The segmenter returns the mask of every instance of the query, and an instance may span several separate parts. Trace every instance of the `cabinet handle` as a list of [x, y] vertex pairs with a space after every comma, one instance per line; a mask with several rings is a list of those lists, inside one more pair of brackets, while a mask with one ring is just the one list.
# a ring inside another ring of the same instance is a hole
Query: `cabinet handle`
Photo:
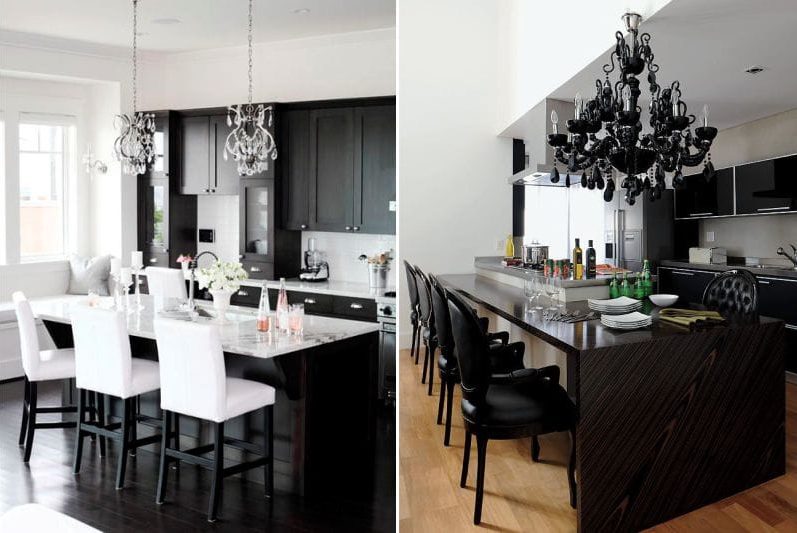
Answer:
[[690, 213], [689, 215], [690, 217], [707, 216], [711, 216], [715, 214], [714, 212], [703, 212], [699, 213]]
[[757, 277], [759, 281], [764, 280], [768, 280], [782, 282], [788, 282], [797, 283], [797, 280], [792, 279], [780, 278], [767, 277], [761, 276], [757, 276]]
[[780, 207], [759, 208], [757, 208], [757, 212], [781, 211], [791, 209], [791, 206], [782, 206]]
[[249, 295], [247, 291], [241, 290], [238, 293], [239, 296], [241, 296], [245, 297]]
[[787, 324], [785, 324], [785, 328], [788, 329], [793, 330], [797, 330], [797, 325]]
[[346, 227], [345, 225], [345, 231], [351, 231], [352, 229], [352, 227], [347, 225]]
[[250, 271], [253, 272], [257, 273], [261, 272], [261, 269], [258, 267], [252, 266], [251, 268], [250, 266]]
[[351, 303], [350, 306], [351, 309], [359, 310], [364, 308], [362, 304], [355, 303]]
[[353, 229], [355, 231], [360, 231], [360, 227], [358, 226], [354, 226]]
[[157, 258], [152, 258], [148, 261], [151, 263], [157, 263]]
[[676, 275], [689, 276], [694, 276], [694, 273], [681, 271], [673, 271], [672, 273]]
[[305, 298], [304, 301], [305, 304], [310, 305], [316, 304], [316, 302], [314, 299], [310, 298]]
[[308, 225], [306, 224], [302, 224], [301, 223], [300, 227], [303, 231], [304, 230], [308, 228]]
[[245, 258], [244, 257], [244, 255], [243, 254], [239, 254], [238, 258], [241, 259]]
[[768, 281], [763, 280], [759, 279], [759, 284], [768, 285], [771, 283]]

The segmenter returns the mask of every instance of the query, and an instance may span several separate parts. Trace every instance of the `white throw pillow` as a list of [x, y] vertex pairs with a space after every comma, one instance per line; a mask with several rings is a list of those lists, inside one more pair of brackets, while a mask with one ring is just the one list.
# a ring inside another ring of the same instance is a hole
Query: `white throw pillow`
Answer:
[[89, 258], [73, 255], [69, 258], [70, 266], [70, 280], [68, 294], [85, 294], [94, 293], [101, 296], [107, 296], [110, 294], [108, 290], [108, 280], [110, 273], [110, 255]]

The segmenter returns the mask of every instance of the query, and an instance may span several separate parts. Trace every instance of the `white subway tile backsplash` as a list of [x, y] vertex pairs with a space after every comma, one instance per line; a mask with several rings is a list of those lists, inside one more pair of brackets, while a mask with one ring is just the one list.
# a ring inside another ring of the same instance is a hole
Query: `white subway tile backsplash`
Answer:
[[[298, 259], [303, 262], [303, 255], [307, 248], [308, 238], [315, 237], [317, 249], [324, 253], [325, 260], [330, 264], [330, 279], [351, 282], [368, 283], [368, 269], [367, 264], [358, 260], [360, 254], [370, 255], [383, 251], [392, 250], [395, 257], [396, 241], [395, 235], [379, 235], [352, 233], [339, 233], [306, 231], [302, 233], [302, 256]], [[197, 200], [198, 220], [198, 228], [215, 230], [215, 243], [197, 243], [197, 252], [210, 251], [227, 261], [236, 261], [239, 254], [239, 196], [217, 195], [200, 195]], [[388, 274], [388, 284], [392, 286], [396, 284], [396, 265], [394, 261]]]

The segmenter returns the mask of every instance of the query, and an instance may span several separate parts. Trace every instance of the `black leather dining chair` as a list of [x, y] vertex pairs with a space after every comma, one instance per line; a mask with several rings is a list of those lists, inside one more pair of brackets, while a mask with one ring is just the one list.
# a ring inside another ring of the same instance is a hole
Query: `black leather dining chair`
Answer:
[[[433, 363], [436, 349], [438, 345], [433, 311], [431, 303], [430, 288], [429, 282], [424, 272], [416, 265], [414, 268], [419, 300], [419, 321], [421, 328], [421, 339], [424, 345], [424, 360], [422, 378], [421, 383], [426, 383], [428, 370], [428, 395], [432, 395], [433, 385]], [[416, 357], [417, 363], [420, 348]]]
[[[445, 419], [444, 446], [448, 446], [450, 442], [451, 421], [454, 387], [460, 380], [459, 370], [455, 352], [455, 346], [451, 330], [451, 325], [446, 292], [443, 286], [436, 277], [430, 274], [428, 277], [430, 282], [432, 305], [435, 318], [436, 330], [440, 354], [437, 362], [441, 381], [441, 385], [437, 417], [437, 424], [441, 425], [444, 406], [446, 414]], [[492, 373], [503, 374], [523, 368], [524, 343], [509, 344], [509, 333], [505, 331], [494, 333], [488, 333], [489, 320], [485, 317], [478, 317], [479, 325], [485, 333], [489, 342]]]
[[[555, 366], [517, 370], [500, 376], [491, 374], [489, 342], [479, 323], [478, 318], [465, 300], [454, 291], [447, 291], [452, 330], [460, 372], [463, 399], [461, 404], [466, 433], [460, 486], [464, 487], [467, 481], [469, 459], [472, 436], [476, 435], [478, 460], [474, 520], [474, 524], [480, 524], [483, 498], [487, 446], [489, 439], [516, 439], [537, 436], [553, 432], [568, 431], [571, 439], [569, 463], [567, 468], [571, 506], [576, 507], [575, 460], [575, 431], [577, 416], [576, 407], [559, 384], [559, 368]], [[532, 455], [535, 460], [534, 445], [532, 440]]]
[[406, 276], [406, 280], [409, 296], [410, 310], [410, 321], [412, 328], [412, 336], [410, 358], [415, 358], [417, 363], [416, 349], [420, 351], [420, 338], [419, 305], [418, 289], [416, 282], [416, 275], [413, 267], [406, 259], [404, 262]]
[[759, 290], [758, 281], [750, 271], [741, 269], [723, 272], [710, 281], [703, 294], [703, 306], [717, 311], [724, 317], [734, 320], [743, 320], [758, 317], [758, 298]]

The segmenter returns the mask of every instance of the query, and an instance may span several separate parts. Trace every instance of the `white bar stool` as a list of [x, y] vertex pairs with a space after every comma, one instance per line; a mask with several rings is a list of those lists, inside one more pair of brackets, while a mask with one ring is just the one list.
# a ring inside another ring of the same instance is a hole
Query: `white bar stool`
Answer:
[[[126, 323], [126, 315], [121, 311], [78, 305], [72, 312], [72, 328], [75, 346], [76, 385], [78, 389], [78, 409], [75, 453], [73, 473], [78, 474], [80, 470], [84, 437], [93, 434], [108, 438], [120, 443], [120, 451], [117, 469], [116, 490], [123, 489], [128, 451], [159, 441], [161, 435], [155, 435], [141, 439], [136, 438], [134, 429], [139, 419], [135, 407], [135, 400], [138, 395], [158, 390], [160, 386], [158, 362], [132, 357]], [[123, 399], [122, 419], [120, 423], [107, 424], [84, 419], [87, 390]]]
[[38, 383], [42, 381], [70, 379], [75, 378], [75, 355], [73, 349], [41, 350], [39, 342], [36, 322], [30, 305], [23, 292], [14, 292], [12, 296], [18, 323], [22, 363], [25, 374], [25, 387], [22, 418], [18, 444], [24, 446], [24, 462], [28, 464], [31, 454], [35, 430], [51, 428], [75, 428], [75, 422], [37, 422], [37, 415], [45, 413], [69, 413], [77, 411], [74, 406], [38, 407]]
[[155, 310], [160, 310], [164, 308], [169, 300], [176, 299], [182, 301], [187, 301], [187, 294], [186, 281], [182, 269], [176, 269], [161, 267], [148, 267], [143, 271], [147, 278], [148, 293], [153, 296]]
[[[167, 484], [168, 462], [176, 460], [199, 465], [211, 470], [213, 475], [208, 514], [208, 521], [215, 522], [223, 488], [222, 481], [224, 477], [264, 465], [266, 498], [273, 495], [273, 405], [275, 401], [275, 388], [256, 381], [226, 377], [224, 356], [218, 329], [215, 325], [201, 324], [160, 318], [156, 320], [154, 325], [158, 350], [161, 380], [161, 408], [163, 412], [163, 438], [156, 503], [163, 504]], [[213, 443], [182, 451], [171, 446], [171, 415], [177, 413], [212, 422]], [[224, 424], [227, 420], [261, 408], [264, 413], [265, 448], [261, 448], [250, 443], [224, 436]], [[261, 455], [258, 459], [224, 468], [224, 444]], [[213, 451], [212, 459], [201, 456]]]

